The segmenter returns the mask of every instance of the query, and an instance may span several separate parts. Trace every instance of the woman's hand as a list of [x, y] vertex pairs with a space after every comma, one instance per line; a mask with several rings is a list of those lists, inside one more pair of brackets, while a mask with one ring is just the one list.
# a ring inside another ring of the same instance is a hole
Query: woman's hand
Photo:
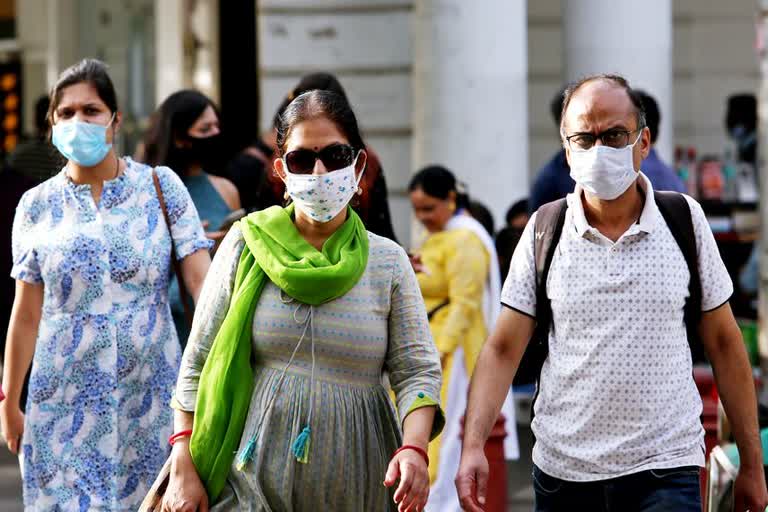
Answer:
[[164, 494], [161, 512], [208, 512], [208, 497], [205, 489], [198, 475], [189, 452], [188, 439], [178, 439], [174, 445], [168, 486]]
[[24, 429], [24, 415], [18, 405], [13, 405], [7, 400], [0, 404], [0, 426], [6, 443], [11, 453], [18, 455], [20, 448], [20, 444]]
[[417, 451], [410, 449], [406, 449], [397, 454], [390, 462], [384, 482], [387, 487], [392, 487], [399, 478], [400, 483], [394, 494], [394, 500], [398, 505], [398, 512], [421, 512], [426, 505], [429, 494], [429, 479], [427, 463]]

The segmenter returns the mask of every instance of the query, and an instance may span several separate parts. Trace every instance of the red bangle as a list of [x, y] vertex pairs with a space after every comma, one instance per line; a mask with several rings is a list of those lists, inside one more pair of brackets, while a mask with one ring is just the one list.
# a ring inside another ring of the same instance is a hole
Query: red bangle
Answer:
[[183, 437], [191, 436], [192, 432], [192, 429], [187, 429], [189, 430], [184, 430], [174, 434], [169, 437], [168, 441], [171, 446], [173, 446], [175, 442], [179, 439]]
[[429, 467], [429, 458], [427, 452], [423, 449], [417, 446], [413, 445], [404, 445], [397, 449], [394, 453], [392, 457], [393, 458], [401, 452], [407, 450], [413, 450], [420, 454], [423, 458]]

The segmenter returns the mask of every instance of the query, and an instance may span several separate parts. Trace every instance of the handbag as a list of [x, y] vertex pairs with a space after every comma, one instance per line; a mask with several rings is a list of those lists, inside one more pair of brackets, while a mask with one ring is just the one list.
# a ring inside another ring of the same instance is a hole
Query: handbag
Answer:
[[139, 508], [139, 512], [160, 512], [161, 510], [163, 497], [169, 483], [171, 463], [171, 459], [169, 456], [146, 495]]
[[152, 173], [153, 182], [161, 209], [163, 214], [164, 220], [171, 238], [171, 260], [174, 272], [178, 282], [181, 301], [184, 309], [185, 319], [188, 327], [191, 327], [193, 316], [193, 311], [183, 278], [180, 263], [176, 256], [177, 253], [171, 229], [171, 225], [164, 196], [156, 170], [153, 168]]

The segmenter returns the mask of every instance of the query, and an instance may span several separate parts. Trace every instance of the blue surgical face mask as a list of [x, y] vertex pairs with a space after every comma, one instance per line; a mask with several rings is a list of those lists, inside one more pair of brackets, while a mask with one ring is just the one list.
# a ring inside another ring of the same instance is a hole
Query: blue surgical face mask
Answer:
[[92, 167], [103, 161], [113, 144], [106, 142], [106, 133], [115, 116], [113, 115], [109, 123], [105, 125], [81, 122], [75, 119], [55, 124], [52, 129], [52, 142], [63, 156], [79, 165], [86, 167]]

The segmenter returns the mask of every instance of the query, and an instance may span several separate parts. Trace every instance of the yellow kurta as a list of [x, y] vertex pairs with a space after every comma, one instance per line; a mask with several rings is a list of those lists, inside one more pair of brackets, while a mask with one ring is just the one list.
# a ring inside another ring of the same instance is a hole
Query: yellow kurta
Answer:
[[[459, 346], [463, 348], [467, 373], [471, 375], [487, 334], [483, 313], [483, 294], [489, 270], [490, 256], [479, 238], [469, 230], [457, 229], [431, 234], [419, 251], [425, 271], [417, 274], [418, 280], [428, 313], [447, 301], [447, 305], [435, 313], [430, 320], [430, 328], [442, 361], [443, 377], [441, 393], [441, 406], [446, 407], [446, 399], [454, 353]], [[430, 482], [435, 482], [439, 462], [440, 440], [439, 436], [429, 446], [430, 467]]]

